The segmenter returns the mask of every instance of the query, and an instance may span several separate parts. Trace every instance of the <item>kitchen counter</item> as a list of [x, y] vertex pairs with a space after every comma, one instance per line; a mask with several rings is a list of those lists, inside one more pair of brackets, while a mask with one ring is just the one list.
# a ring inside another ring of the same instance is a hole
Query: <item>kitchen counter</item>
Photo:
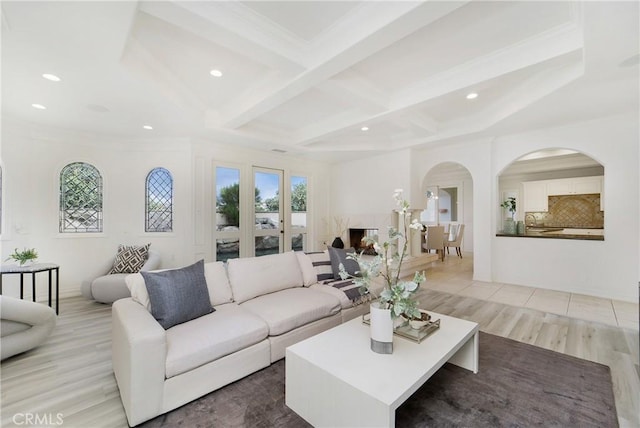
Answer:
[[591, 240], [604, 240], [604, 229], [574, 228], [546, 227], [527, 227], [525, 234], [505, 234], [501, 232], [497, 233], [496, 236], [507, 237], [558, 239]]

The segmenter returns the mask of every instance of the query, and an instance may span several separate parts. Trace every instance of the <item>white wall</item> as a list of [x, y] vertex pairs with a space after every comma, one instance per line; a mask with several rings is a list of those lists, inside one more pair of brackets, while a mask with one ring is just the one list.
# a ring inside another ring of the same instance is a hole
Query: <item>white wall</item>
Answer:
[[416, 186], [412, 186], [410, 170], [411, 150], [402, 150], [374, 157], [333, 165], [331, 169], [330, 205], [332, 214], [348, 219], [350, 228], [378, 228], [380, 240], [384, 242], [388, 238], [387, 227], [391, 225], [391, 213], [396, 207], [393, 195], [395, 189], [403, 189], [403, 198], [412, 201], [412, 190]]
[[[400, 172], [412, 171], [409, 177], [402, 173], [400, 181], [410, 181], [414, 194], [418, 196], [423, 179], [432, 168], [443, 162], [457, 162], [468, 169], [473, 179], [473, 225], [474, 279], [552, 289], [638, 302], [639, 220], [639, 207], [640, 191], [638, 170], [639, 146], [640, 139], [637, 117], [634, 113], [494, 139], [486, 138], [411, 151], [408, 160], [406, 154], [380, 156], [371, 163], [380, 176], [397, 177]], [[605, 241], [572, 240], [496, 237], [499, 204], [498, 176], [512, 161], [527, 153], [546, 148], [564, 148], [578, 150], [598, 160], [605, 167]], [[349, 201], [349, 207], [353, 210], [381, 213], [378, 200], [392, 185], [388, 179], [368, 181], [355, 180], [355, 171], [368, 162], [363, 160], [361, 165], [353, 169], [351, 164], [335, 166], [332, 175], [342, 180], [352, 180], [351, 194], [334, 198], [334, 203]], [[332, 194], [345, 187], [333, 181]]]
[[[104, 265], [114, 258], [118, 244], [149, 244], [161, 254], [163, 268], [184, 266], [201, 258], [212, 260], [212, 240], [211, 229], [215, 192], [210, 188], [213, 181], [212, 166], [215, 159], [229, 160], [249, 167], [257, 165], [283, 169], [288, 173], [310, 176], [309, 210], [318, 207], [320, 213], [328, 213], [327, 183], [328, 165], [276, 154], [266, 154], [261, 151], [232, 149], [227, 145], [191, 141], [186, 139], [127, 141], [114, 137], [84, 135], [3, 119], [1, 157], [3, 172], [3, 232], [0, 238], [0, 251], [3, 262], [15, 247], [37, 248], [40, 262], [52, 262], [60, 265], [60, 288], [62, 297], [78, 294], [82, 280], [96, 276]], [[104, 202], [104, 234], [58, 234], [58, 216], [59, 172], [66, 164], [77, 161], [89, 162], [102, 173]], [[163, 166], [172, 173], [174, 181], [174, 231], [170, 233], [144, 233], [144, 201], [146, 176], [152, 168]], [[5, 295], [19, 296], [18, 276], [5, 276], [3, 286]], [[38, 275], [38, 300], [46, 296], [46, 275]], [[320, 228], [318, 219], [314, 224], [310, 215], [309, 234], [314, 240]], [[30, 296], [30, 287], [25, 287], [26, 296]]]
[[[253, 165], [283, 169], [287, 173], [309, 176], [310, 249], [319, 249], [334, 237], [327, 235], [323, 221], [337, 215], [349, 218], [351, 227], [372, 227], [380, 229], [383, 240], [393, 207], [392, 190], [403, 187], [407, 199], [413, 202], [419, 200], [422, 182], [429, 170], [441, 162], [458, 162], [470, 171], [473, 181], [473, 225], [474, 279], [525, 285], [638, 301], [639, 221], [640, 178], [638, 172], [640, 153], [637, 115], [630, 114], [495, 139], [488, 138], [416, 150], [402, 150], [358, 161], [329, 165], [288, 156], [235, 148], [231, 145], [180, 140], [135, 142], [69, 133], [4, 121], [2, 130], [3, 202], [4, 219], [1, 254], [3, 260], [17, 247], [36, 247], [42, 260], [60, 264], [62, 295], [78, 294], [80, 282], [115, 254], [118, 243], [149, 243], [162, 254], [162, 267], [181, 266], [202, 257], [211, 260], [213, 212], [212, 170], [214, 162], [236, 162], [246, 173]], [[551, 147], [580, 150], [605, 166], [605, 242], [495, 237], [498, 205], [498, 177], [501, 171], [515, 159], [527, 153]], [[63, 166], [74, 161], [90, 162], [100, 169], [104, 179], [105, 209], [105, 231], [102, 235], [62, 236], [58, 233], [58, 173]], [[149, 170], [161, 165], [172, 172], [175, 184], [175, 232], [162, 236], [144, 233], [144, 180]], [[16, 281], [5, 281], [7, 294], [17, 295]]]
[[[566, 148], [580, 151], [599, 161], [605, 168], [604, 188], [605, 200], [605, 241], [584, 241], [524, 238], [492, 237], [493, 281], [520, 284], [638, 302], [638, 272], [637, 265], [639, 250], [638, 234], [639, 220], [638, 152], [640, 139], [637, 115], [629, 114], [569, 125], [562, 127], [500, 138], [495, 141], [492, 173], [495, 178], [515, 159], [529, 152], [550, 147]], [[498, 191], [496, 178], [493, 195]], [[491, 230], [497, 230], [494, 223]]]
[[[190, 145], [182, 141], [129, 142], [116, 139], [92, 136], [41, 128], [4, 120], [2, 132], [3, 200], [3, 232], [1, 238], [1, 252], [3, 262], [14, 248], [36, 248], [40, 262], [52, 262], [60, 265], [60, 288], [61, 296], [78, 294], [81, 281], [98, 273], [108, 260], [112, 260], [119, 244], [138, 244], [151, 243], [151, 248], [161, 253], [163, 267], [179, 266], [192, 260], [186, 246], [192, 233], [190, 225], [191, 202]], [[104, 233], [78, 234], [59, 234], [58, 222], [59, 173], [64, 166], [75, 161], [87, 162], [97, 167], [103, 177], [104, 215]], [[149, 170], [161, 166], [172, 172], [174, 182], [174, 233], [144, 233], [145, 180]], [[18, 296], [18, 276], [4, 277], [5, 294]], [[38, 274], [38, 298], [45, 296], [46, 275]]]

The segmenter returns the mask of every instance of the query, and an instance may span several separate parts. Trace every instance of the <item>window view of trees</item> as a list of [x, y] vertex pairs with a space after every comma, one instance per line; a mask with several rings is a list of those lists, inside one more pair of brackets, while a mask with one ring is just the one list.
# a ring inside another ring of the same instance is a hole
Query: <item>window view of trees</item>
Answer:
[[226, 225], [229, 225], [239, 227], [239, 183], [235, 183], [229, 186], [223, 187], [220, 191], [220, 193], [217, 197], [217, 212], [223, 215]]
[[[217, 195], [216, 211], [224, 216], [224, 225], [218, 225], [221, 226], [234, 226], [239, 227], [239, 208], [240, 202], [239, 189], [240, 187], [238, 182], [221, 189], [218, 196]], [[261, 198], [259, 189], [255, 188], [255, 204], [256, 212], [266, 212], [266, 208]]]
[[305, 247], [306, 236], [307, 206], [307, 181], [306, 177], [291, 176], [291, 223], [294, 234], [293, 232], [291, 243], [293, 251], [302, 251]]
[[292, 191], [291, 200], [292, 208], [293, 212], [307, 212], [307, 185], [306, 180], [292, 185]]

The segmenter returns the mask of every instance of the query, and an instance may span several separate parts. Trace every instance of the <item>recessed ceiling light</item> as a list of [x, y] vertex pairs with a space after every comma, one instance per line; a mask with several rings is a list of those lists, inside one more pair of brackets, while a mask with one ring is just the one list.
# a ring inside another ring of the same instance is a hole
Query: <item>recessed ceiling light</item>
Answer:
[[35, 103], [31, 105], [33, 108], [43, 110], [47, 108], [45, 106], [40, 104]]
[[52, 74], [48, 74], [46, 73], [42, 75], [42, 77], [48, 80], [56, 82], [58, 82], [62, 80], [57, 76]]
[[153, 127], [149, 125], [145, 125], [142, 127], [146, 130], [153, 130]]
[[216, 69], [212, 69], [210, 72], [211, 75], [215, 77], [222, 77], [223, 73], [220, 70]]
[[364, 127], [361, 127], [361, 131], [368, 131], [369, 129], [370, 128], [366, 126], [362, 126]]
[[478, 94], [474, 92], [467, 94], [466, 98], [469, 99], [474, 99], [478, 97]]

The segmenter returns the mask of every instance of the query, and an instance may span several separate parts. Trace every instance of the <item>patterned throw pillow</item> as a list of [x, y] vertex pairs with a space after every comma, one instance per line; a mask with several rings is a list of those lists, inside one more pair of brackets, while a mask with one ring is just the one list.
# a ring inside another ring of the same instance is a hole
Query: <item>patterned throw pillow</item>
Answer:
[[305, 254], [307, 254], [311, 260], [317, 275], [317, 281], [320, 282], [328, 280], [333, 280], [334, 278], [329, 255], [327, 252], [309, 252]]
[[119, 245], [117, 254], [109, 274], [122, 273], [138, 273], [148, 259], [148, 251], [151, 244], [147, 244], [143, 246], [129, 246]]
[[347, 273], [352, 276], [360, 276], [360, 267], [357, 261], [349, 258], [348, 255], [355, 253], [354, 248], [343, 249], [331, 247], [328, 247], [328, 251], [333, 275], [336, 280], [340, 279], [339, 266], [341, 263]]

